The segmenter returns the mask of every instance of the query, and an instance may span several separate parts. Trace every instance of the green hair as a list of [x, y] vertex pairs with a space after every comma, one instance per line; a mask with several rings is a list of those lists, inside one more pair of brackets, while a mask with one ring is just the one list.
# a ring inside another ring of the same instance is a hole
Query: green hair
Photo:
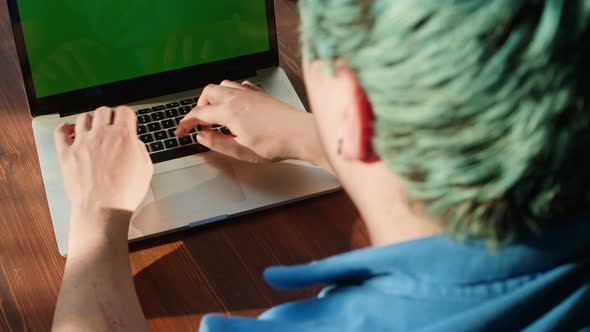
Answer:
[[589, 108], [590, 63], [590, 0], [300, 0], [304, 60], [322, 59], [333, 65], [335, 59], [342, 59], [354, 72], [366, 92], [376, 118], [373, 144], [378, 154], [404, 181], [410, 198], [426, 203], [430, 216], [443, 223], [449, 233], [460, 239], [475, 237], [488, 239], [492, 245], [508, 240], [524, 229], [540, 230], [547, 221], [587, 210], [590, 205], [590, 116]]

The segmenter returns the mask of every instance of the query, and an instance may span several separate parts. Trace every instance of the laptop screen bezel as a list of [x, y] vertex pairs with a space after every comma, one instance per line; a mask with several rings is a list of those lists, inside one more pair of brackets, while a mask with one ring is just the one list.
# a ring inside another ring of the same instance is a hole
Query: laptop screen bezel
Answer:
[[103, 105], [118, 105], [202, 87], [210, 83], [218, 82], [224, 79], [239, 79], [254, 75], [256, 70], [279, 66], [278, 51], [274, 5], [274, 0], [265, 0], [266, 5], [268, 38], [270, 49], [267, 51], [189, 67], [140, 77], [92, 87], [41, 98], [36, 97], [35, 90], [18, 8], [16, 0], [8, 0], [8, 8], [22, 75], [30, 110], [33, 117], [49, 114], [58, 113], [63, 116], [89, 111]]

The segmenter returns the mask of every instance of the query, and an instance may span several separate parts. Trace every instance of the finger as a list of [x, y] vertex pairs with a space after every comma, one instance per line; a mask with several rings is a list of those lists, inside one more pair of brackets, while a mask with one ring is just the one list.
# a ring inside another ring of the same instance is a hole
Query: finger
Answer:
[[54, 130], [54, 140], [56, 148], [58, 155], [62, 156], [67, 150], [73, 142], [72, 136], [75, 132], [74, 125], [65, 123], [62, 124]]
[[148, 152], [147, 147], [141, 140], [137, 139], [137, 143], [139, 146], [139, 150], [140, 148], [143, 157], [145, 161], [147, 161], [151, 162], [151, 159]]
[[89, 113], [83, 113], [76, 118], [75, 127], [75, 134], [76, 138], [80, 138], [87, 134], [90, 130], [92, 125], [93, 120], [93, 116]]
[[204, 88], [199, 99], [197, 103], [197, 107], [211, 104], [215, 104], [222, 103], [235, 95], [236, 89], [224, 86], [210, 84]]
[[212, 150], [232, 157], [240, 160], [240, 156], [244, 149], [235, 139], [234, 137], [226, 135], [214, 130], [209, 130], [207, 131], [202, 131], [197, 134], [197, 139], [198, 143], [207, 147]]
[[104, 107], [104, 106], [97, 109], [94, 114], [94, 118], [92, 122], [92, 128], [96, 128], [98, 127], [110, 125], [112, 122], [113, 112], [111, 108], [109, 107]]
[[255, 84], [248, 80], [242, 82], [242, 86], [247, 87], [247, 88], [255, 91], [264, 92], [264, 88], [263, 90], [259, 85]]
[[246, 87], [239, 83], [234, 81], [229, 80], [225, 80], [221, 82], [220, 86], [225, 87], [243, 90], [247, 90], [247, 87]]
[[135, 112], [130, 108], [126, 106], [120, 106], [115, 109], [114, 116], [113, 125], [124, 127], [129, 129], [130, 133], [135, 134], [137, 133], [137, 118]]
[[195, 108], [184, 117], [180, 122], [176, 131], [176, 136], [181, 137], [198, 125], [209, 125], [218, 124], [226, 126], [229, 126], [229, 123], [232, 118], [234, 113], [226, 105], [220, 104], [215, 105], [207, 105]]

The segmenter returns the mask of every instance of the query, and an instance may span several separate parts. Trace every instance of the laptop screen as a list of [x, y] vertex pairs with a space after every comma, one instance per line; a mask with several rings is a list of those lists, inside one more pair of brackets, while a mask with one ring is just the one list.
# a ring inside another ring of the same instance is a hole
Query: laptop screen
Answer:
[[176, 0], [172, 1], [150, 0], [98, 0], [90, 1], [68, 0], [49, 1], [45, 0], [17, 0], [18, 8], [36, 97], [40, 98], [101, 85], [231, 58], [268, 51], [270, 47], [268, 38], [265, 0]]

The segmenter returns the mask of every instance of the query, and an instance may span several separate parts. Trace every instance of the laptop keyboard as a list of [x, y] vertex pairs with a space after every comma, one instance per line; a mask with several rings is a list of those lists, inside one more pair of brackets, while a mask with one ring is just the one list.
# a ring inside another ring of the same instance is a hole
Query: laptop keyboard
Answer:
[[[139, 139], [144, 143], [154, 164], [165, 161], [182, 157], [209, 151], [208, 148], [197, 143], [196, 136], [198, 131], [201, 130], [200, 125], [195, 128], [186, 136], [181, 138], [177, 138], [174, 133], [181, 119], [195, 107], [198, 97], [195, 98], [185, 99], [148, 108], [137, 110], [138, 134]], [[210, 128], [226, 134], [231, 134], [224, 126], [215, 125]]]

